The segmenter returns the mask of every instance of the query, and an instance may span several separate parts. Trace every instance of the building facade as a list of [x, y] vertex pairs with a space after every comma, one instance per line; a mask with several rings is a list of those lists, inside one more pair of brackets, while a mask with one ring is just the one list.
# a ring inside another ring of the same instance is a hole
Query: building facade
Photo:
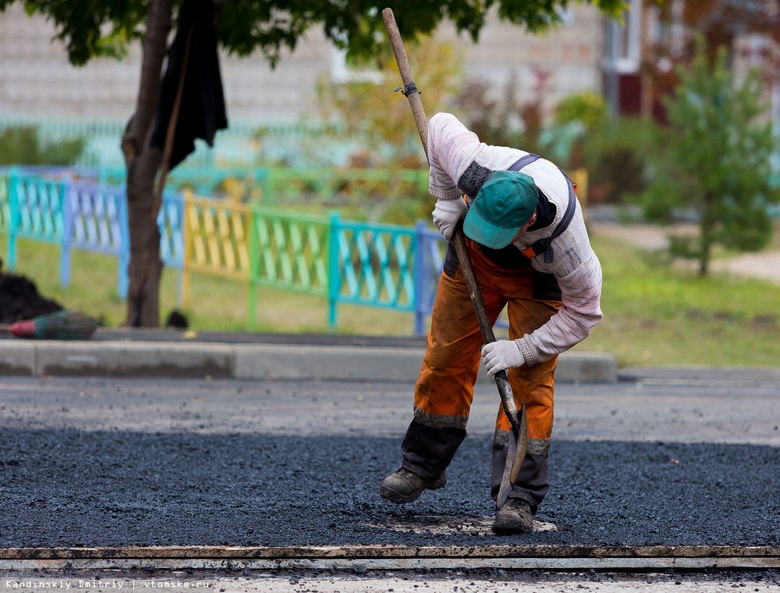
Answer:
[[[19, 1], [0, 13], [0, 120], [21, 119], [48, 119], [125, 122], [134, 109], [140, 72], [140, 47], [134, 47], [129, 57], [122, 61], [105, 58], [95, 59], [82, 68], [73, 67], [68, 63], [63, 43], [53, 40], [55, 32], [52, 24], [40, 16], [28, 16]], [[534, 68], [550, 71], [549, 105], [553, 106], [560, 98], [578, 91], [600, 89], [600, 61], [603, 35], [600, 15], [592, 6], [575, 4], [566, 15], [564, 26], [542, 36], [533, 36], [518, 28], [492, 18], [486, 25], [477, 44], [464, 40], [458, 41], [466, 51], [465, 72], [467, 78], [480, 78], [499, 91], [512, 76], [517, 80], [518, 100], [530, 99], [534, 82]], [[343, 58], [315, 27], [290, 55], [285, 55], [275, 70], [271, 69], [260, 54], [244, 59], [222, 56], [221, 63], [229, 120], [238, 124], [291, 123], [312, 112], [315, 81], [325, 74], [337, 80], [344, 75]], [[445, 25], [437, 34], [454, 35]]]

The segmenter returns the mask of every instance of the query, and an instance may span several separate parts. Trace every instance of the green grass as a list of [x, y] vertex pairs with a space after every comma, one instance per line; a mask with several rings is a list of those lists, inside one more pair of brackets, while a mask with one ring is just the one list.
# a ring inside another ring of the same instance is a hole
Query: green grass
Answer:
[[[772, 366], [780, 364], [780, 286], [768, 282], [715, 275], [700, 279], [692, 273], [671, 268], [657, 258], [614, 239], [593, 235], [592, 242], [604, 269], [602, 307], [605, 317], [586, 341], [576, 347], [575, 351], [612, 353], [622, 366], [694, 365]], [[57, 300], [67, 308], [102, 317], [107, 326], [119, 325], [125, 317], [125, 304], [116, 294], [117, 262], [112, 257], [73, 251], [71, 285], [64, 289], [59, 286], [59, 250], [57, 246], [22, 240], [18, 242], [18, 272], [34, 280], [43, 296]], [[248, 331], [248, 288], [244, 283], [194, 274], [190, 283], [191, 306], [185, 311], [194, 330]], [[289, 333], [327, 333], [327, 299], [261, 287], [258, 300], [258, 331]], [[414, 315], [384, 309], [341, 305], [338, 310], [338, 334], [412, 335]], [[161, 306], [162, 318], [177, 305], [177, 271], [165, 270], [162, 283]], [[1, 237], [0, 255], [5, 258], [8, 241]]]
[[769, 282], [716, 274], [702, 279], [693, 273], [671, 268], [659, 258], [615, 240], [597, 236], [592, 238], [604, 272], [602, 302], [604, 318], [587, 340], [576, 347], [578, 351], [612, 352], [622, 366], [701, 365], [728, 366], [772, 366], [780, 364], [780, 341], [777, 336], [780, 325], [780, 286]]
[[[325, 298], [265, 287], [259, 287], [256, 328], [249, 328], [248, 299], [248, 285], [242, 282], [193, 273], [189, 285], [190, 304], [184, 311], [193, 330], [257, 331], [287, 333], [328, 333], [328, 304]], [[67, 309], [82, 311], [101, 319], [105, 326], [119, 326], [126, 318], [126, 303], [117, 294], [117, 259], [109, 256], [73, 250], [71, 264], [71, 283], [66, 289], [59, 285], [59, 246], [21, 239], [17, 243], [17, 273], [33, 280], [44, 297], [56, 300]], [[359, 334], [411, 335], [414, 329], [413, 314], [389, 310], [348, 305], [339, 305], [337, 333]], [[178, 307], [178, 270], [164, 269], [160, 301], [161, 323], [171, 310]], [[7, 259], [7, 236], [0, 235], [0, 258]]]

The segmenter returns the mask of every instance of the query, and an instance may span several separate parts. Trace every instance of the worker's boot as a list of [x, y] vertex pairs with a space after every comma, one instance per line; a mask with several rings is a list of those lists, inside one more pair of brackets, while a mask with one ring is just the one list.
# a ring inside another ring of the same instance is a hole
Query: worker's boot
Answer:
[[500, 535], [521, 534], [531, 533], [533, 529], [533, 523], [530, 505], [526, 500], [519, 498], [509, 498], [501, 509], [500, 508], [496, 514], [492, 528], [495, 533]]
[[443, 487], [447, 481], [445, 472], [435, 479], [428, 479], [421, 476], [404, 468], [402, 468], [385, 478], [381, 484], [379, 492], [382, 497], [396, 503], [408, 503], [417, 499], [425, 489], [437, 489]]

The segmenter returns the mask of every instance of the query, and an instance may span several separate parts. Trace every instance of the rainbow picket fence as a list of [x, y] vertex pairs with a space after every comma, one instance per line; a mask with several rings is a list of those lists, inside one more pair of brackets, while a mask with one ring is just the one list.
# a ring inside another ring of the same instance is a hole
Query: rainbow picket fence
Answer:
[[[414, 228], [343, 220], [338, 214], [312, 215], [225, 198], [202, 197], [189, 188], [208, 190], [207, 176], [201, 170], [180, 185], [183, 191], [166, 191], [157, 220], [161, 236], [161, 257], [165, 265], [179, 272], [179, 304], [186, 307], [189, 300], [189, 276], [195, 272], [247, 282], [250, 327], [256, 320], [258, 286], [264, 285], [321, 296], [329, 301], [329, 327], [337, 328], [339, 304], [348, 303], [415, 313], [414, 332], [421, 335], [430, 312], [446, 243], [422, 222]], [[74, 249], [105, 254], [117, 258], [117, 293], [124, 298], [128, 291], [127, 270], [130, 256], [126, 191], [113, 172], [100, 171], [96, 174], [64, 169], [11, 167], [0, 171], [0, 229], [8, 238], [7, 268], [14, 270], [17, 265], [17, 239], [22, 238], [57, 244], [60, 249], [60, 284], [69, 285], [71, 272], [71, 254]], [[267, 186], [282, 184], [292, 188], [289, 170], [275, 174], [264, 170], [253, 173], [254, 180]], [[231, 172], [220, 171], [210, 177], [223, 188]], [[426, 183], [424, 172], [413, 172], [414, 183]], [[310, 177], [322, 181], [323, 175], [319, 173]]]

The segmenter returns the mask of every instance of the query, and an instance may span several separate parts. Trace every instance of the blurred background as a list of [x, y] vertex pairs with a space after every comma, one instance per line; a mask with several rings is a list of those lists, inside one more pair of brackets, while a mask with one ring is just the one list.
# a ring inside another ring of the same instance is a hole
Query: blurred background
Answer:
[[[428, 116], [442, 109], [454, 113], [485, 142], [536, 152], [565, 168], [576, 183], [594, 247], [604, 267], [604, 320], [578, 350], [613, 352], [622, 365], [775, 365], [779, 359], [780, 243], [775, 234], [780, 219], [777, 135], [780, 128], [780, 7], [773, 1], [679, 0], [658, 3], [632, 0], [611, 15], [594, 5], [576, 3], [558, 11], [555, 27], [539, 32], [507, 22], [491, 10], [476, 40], [445, 20], [406, 47]], [[174, 311], [191, 330], [424, 334], [444, 245], [431, 228], [426, 164], [405, 98], [393, 91], [401, 82], [392, 56], [387, 51], [361, 56], [336, 45], [320, 28], [309, 28], [271, 61], [261, 52], [241, 57], [221, 47], [219, 57], [229, 127], [218, 132], [212, 148], [200, 140], [185, 161], [170, 171], [157, 223], [161, 236], [160, 325], [168, 324]], [[127, 227], [126, 158], [120, 143], [138, 103], [142, 55], [140, 43], [132, 43], [116, 56], [95, 56], [78, 66], [52, 20], [11, 1], [0, 14], [0, 237], [5, 276], [29, 278], [39, 295], [98, 317], [106, 327], [127, 323], [130, 249]], [[410, 15], [397, 10], [399, 23]]]

